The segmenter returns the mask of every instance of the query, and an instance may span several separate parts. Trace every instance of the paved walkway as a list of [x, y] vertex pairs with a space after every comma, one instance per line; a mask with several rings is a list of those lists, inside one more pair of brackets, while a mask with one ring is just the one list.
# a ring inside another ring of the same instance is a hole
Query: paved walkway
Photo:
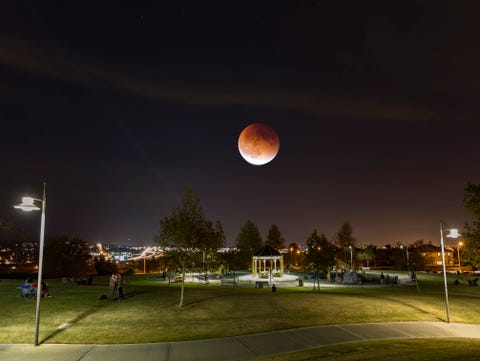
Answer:
[[154, 361], [220, 361], [247, 360], [255, 357], [289, 352], [341, 343], [376, 340], [415, 338], [480, 338], [480, 325], [462, 324], [449, 324], [437, 322], [406, 322], [404, 323], [385, 323], [320, 326], [232, 337], [193, 341], [119, 345], [75, 345], [45, 344], [38, 346], [19, 344], [0, 344], [0, 360], [11, 361], [48, 361], [52, 360], [61, 361], [84, 361], [103, 360], [130, 361], [135, 360]]

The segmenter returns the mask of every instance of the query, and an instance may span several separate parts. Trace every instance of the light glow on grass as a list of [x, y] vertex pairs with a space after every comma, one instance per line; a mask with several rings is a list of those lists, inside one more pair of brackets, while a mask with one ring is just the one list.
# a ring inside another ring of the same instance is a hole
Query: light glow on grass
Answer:
[[[40, 333], [40, 340], [50, 343], [137, 343], [187, 340], [220, 337], [318, 325], [350, 323], [418, 321], [445, 321], [442, 275], [419, 275], [420, 293], [414, 287], [337, 287], [321, 288], [321, 292], [315, 292], [312, 287], [278, 288], [274, 294], [268, 287], [263, 289], [195, 284], [187, 284], [185, 292], [185, 307], [178, 308], [180, 285], [149, 281], [146, 276], [137, 276], [126, 282], [124, 289], [127, 299], [123, 302], [107, 302], [99, 300], [100, 296], [108, 292], [108, 278], [95, 277], [94, 286], [80, 286], [63, 283], [59, 280], [48, 280], [53, 298], [42, 299], [42, 315]], [[34, 325], [35, 304], [19, 297], [16, 288], [21, 280], [0, 280], [0, 302], [2, 309], [0, 343], [32, 343]], [[452, 286], [450, 307], [452, 322], [471, 323], [480, 323], [480, 287]], [[59, 329], [66, 322], [70, 327]]]

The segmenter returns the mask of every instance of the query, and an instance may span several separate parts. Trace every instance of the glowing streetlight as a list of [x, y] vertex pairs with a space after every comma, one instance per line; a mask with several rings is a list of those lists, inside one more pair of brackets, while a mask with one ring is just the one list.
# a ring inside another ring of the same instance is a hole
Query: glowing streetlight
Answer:
[[41, 223], [40, 234], [39, 257], [38, 271], [37, 290], [36, 312], [34, 345], [37, 346], [39, 345], [38, 338], [39, 333], [40, 311], [40, 304], [42, 293], [42, 282], [43, 260], [44, 238], [45, 229], [46, 205], [46, 182], [43, 183], [43, 196], [41, 199], [29, 197], [23, 197], [22, 202], [18, 205], [13, 207], [27, 212], [36, 211], [41, 209], [34, 203], [37, 201], [42, 203]]
[[450, 323], [449, 305], [448, 294], [448, 287], [446, 269], [445, 259], [444, 240], [443, 235], [445, 230], [450, 232], [445, 237], [454, 238], [458, 238], [460, 235], [457, 229], [451, 228], [444, 222], [440, 220], [441, 249], [442, 255], [442, 263], [444, 283], [445, 295], [445, 301], [446, 311], [447, 323]]
[[461, 268], [460, 250], [460, 249], [463, 245], [463, 243], [461, 240], [457, 245], [458, 261], [458, 270], [460, 274], [462, 273]]
[[293, 264], [293, 252], [294, 248], [292, 247], [290, 247], [290, 268], [292, 268]]
[[410, 271], [409, 260], [409, 255], [408, 246], [400, 245], [400, 249], [405, 249], [406, 253], [406, 259], [407, 271]]
[[353, 270], [353, 249], [351, 245], [349, 245], [350, 253], [350, 270]]

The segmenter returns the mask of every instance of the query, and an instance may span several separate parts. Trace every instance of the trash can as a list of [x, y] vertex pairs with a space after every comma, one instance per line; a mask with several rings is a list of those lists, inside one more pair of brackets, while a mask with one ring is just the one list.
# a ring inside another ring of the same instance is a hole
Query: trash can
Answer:
[[303, 287], [303, 280], [301, 279], [298, 280], [298, 285], [299, 287]]

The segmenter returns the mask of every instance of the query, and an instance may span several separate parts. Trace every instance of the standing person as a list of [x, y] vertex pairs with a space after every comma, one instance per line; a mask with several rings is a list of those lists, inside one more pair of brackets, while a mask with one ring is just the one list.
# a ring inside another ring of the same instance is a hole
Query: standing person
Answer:
[[121, 301], [125, 300], [124, 299], [123, 289], [124, 279], [122, 273], [119, 273], [117, 276], [118, 295], [118, 299]]
[[109, 281], [110, 299], [112, 302], [114, 299], [114, 297], [116, 293], [117, 287], [117, 276], [114, 272], [110, 277]]

